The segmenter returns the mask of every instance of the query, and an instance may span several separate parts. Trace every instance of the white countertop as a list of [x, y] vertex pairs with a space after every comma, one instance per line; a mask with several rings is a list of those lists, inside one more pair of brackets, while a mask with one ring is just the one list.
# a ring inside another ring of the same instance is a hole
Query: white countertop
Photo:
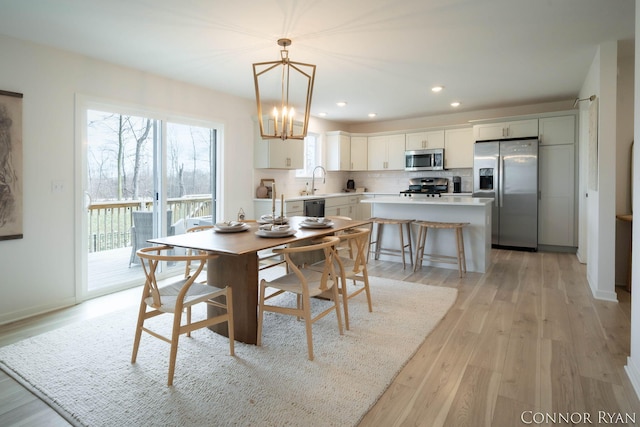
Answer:
[[[332, 193], [311, 195], [297, 196], [289, 197], [285, 196], [285, 202], [310, 200], [315, 199], [322, 199], [338, 197], [353, 196], [359, 196], [363, 195], [368, 196], [375, 196], [378, 201], [383, 197], [397, 198], [399, 193], [377, 192], [340, 192], [338, 193]], [[470, 197], [472, 193], [443, 193], [442, 198], [451, 198]], [[260, 201], [271, 202], [272, 198], [255, 198], [254, 201]], [[280, 202], [280, 197], [278, 197], [276, 201]]]
[[383, 204], [409, 204], [413, 205], [417, 204], [432, 205], [443, 205], [466, 206], [482, 206], [493, 203], [494, 199], [490, 198], [476, 198], [468, 196], [450, 196], [434, 198], [408, 197], [390, 196], [388, 197], [379, 197], [368, 199], [363, 199], [360, 203]]

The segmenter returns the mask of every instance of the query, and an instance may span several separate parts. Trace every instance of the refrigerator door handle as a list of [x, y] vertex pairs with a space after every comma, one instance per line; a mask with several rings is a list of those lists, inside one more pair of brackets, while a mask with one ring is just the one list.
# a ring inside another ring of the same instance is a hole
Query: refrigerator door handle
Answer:
[[500, 203], [499, 205], [501, 209], [503, 207], [504, 191], [504, 156], [500, 156], [499, 159], [500, 159], [499, 172], [499, 195]]

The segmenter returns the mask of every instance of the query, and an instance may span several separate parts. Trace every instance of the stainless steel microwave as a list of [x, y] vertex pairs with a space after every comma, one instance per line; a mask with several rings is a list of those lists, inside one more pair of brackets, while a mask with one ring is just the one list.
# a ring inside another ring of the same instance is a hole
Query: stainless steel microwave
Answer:
[[405, 170], [408, 171], [437, 170], [444, 170], [444, 151], [443, 147], [438, 149], [429, 149], [405, 151]]

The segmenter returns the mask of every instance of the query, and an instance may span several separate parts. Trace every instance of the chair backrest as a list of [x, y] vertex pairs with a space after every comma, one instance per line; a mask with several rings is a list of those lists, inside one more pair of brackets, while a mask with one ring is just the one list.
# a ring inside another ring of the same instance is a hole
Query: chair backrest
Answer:
[[[153, 228], [153, 212], [149, 211], [132, 211], [132, 217], [133, 225], [136, 230], [136, 234], [143, 236], [150, 236], [147, 238], [152, 238]], [[167, 235], [173, 235], [172, 228], [172, 211], [168, 209], [167, 214]]]
[[[201, 231], [208, 230], [213, 228], [213, 225], [199, 225], [186, 229], [186, 233], [200, 232]], [[191, 274], [191, 261], [187, 260], [185, 264], [185, 278], [189, 277]], [[193, 252], [193, 250], [191, 249], [187, 249], [186, 254], [190, 256]]]
[[328, 236], [312, 241], [309, 245], [288, 247], [279, 249], [274, 249], [273, 252], [283, 254], [289, 268], [298, 278], [304, 286], [308, 288], [309, 284], [301, 269], [291, 257], [292, 254], [299, 254], [301, 253], [322, 250], [324, 254], [324, 266], [321, 279], [317, 284], [319, 289], [323, 291], [331, 288], [334, 283], [329, 281], [330, 278], [336, 277], [334, 266], [335, 247], [340, 241], [339, 237]]
[[[353, 273], [359, 273], [366, 267], [367, 261], [367, 248], [369, 241], [369, 237], [371, 230], [368, 228], [354, 228], [343, 231], [343, 233], [338, 236], [341, 241], [345, 242], [351, 250], [351, 258], [353, 261]], [[341, 259], [337, 257], [337, 261], [342, 264]]]
[[143, 292], [144, 297], [150, 296], [153, 300], [152, 306], [159, 309], [162, 304], [156, 273], [161, 261], [174, 262], [179, 262], [186, 261], [192, 263], [199, 262], [199, 266], [194, 274], [186, 278], [184, 283], [178, 296], [176, 304], [181, 304], [190, 287], [204, 267], [208, 260], [217, 258], [217, 255], [208, 253], [201, 253], [189, 255], [177, 255], [167, 253], [175, 248], [171, 246], [162, 245], [164, 246], [156, 246], [139, 249], [136, 253], [140, 259], [146, 277], [145, 288]]

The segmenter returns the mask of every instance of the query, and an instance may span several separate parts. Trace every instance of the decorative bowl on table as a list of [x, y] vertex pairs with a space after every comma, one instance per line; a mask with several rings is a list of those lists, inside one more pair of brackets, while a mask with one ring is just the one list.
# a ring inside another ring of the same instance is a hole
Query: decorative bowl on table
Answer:
[[309, 217], [304, 219], [304, 220], [300, 222], [300, 227], [305, 228], [331, 228], [334, 224], [330, 219], [322, 217]]
[[214, 227], [214, 231], [219, 232], [227, 233], [234, 232], [238, 232], [247, 230], [250, 228], [247, 223], [236, 221], [223, 221], [215, 224]]

